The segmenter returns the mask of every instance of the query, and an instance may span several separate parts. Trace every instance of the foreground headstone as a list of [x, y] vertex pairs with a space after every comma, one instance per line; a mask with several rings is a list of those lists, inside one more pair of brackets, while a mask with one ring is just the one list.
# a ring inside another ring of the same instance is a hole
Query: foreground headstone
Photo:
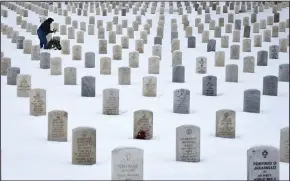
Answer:
[[68, 114], [66, 111], [58, 110], [54, 110], [49, 112], [48, 113], [48, 141], [67, 142], [67, 138], [68, 120]]
[[153, 135], [153, 112], [148, 110], [139, 110], [134, 112], [134, 127], [133, 138], [136, 139], [148, 140], [152, 139]]
[[259, 146], [257, 147], [253, 147], [247, 150], [247, 180], [280, 180], [279, 165], [280, 158], [279, 155], [279, 151], [277, 148], [269, 146]]
[[243, 110], [244, 112], [255, 113], [260, 113], [260, 104], [261, 94], [259, 90], [253, 89], [249, 89], [244, 91], [244, 95]]
[[190, 112], [190, 91], [186, 89], [178, 89], [174, 91], [173, 104], [173, 111], [174, 113], [185, 114], [189, 114]]
[[95, 97], [95, 86], [96, 88], [95, 81], [95, 77], [91, 76], [84, 76], [83, 78], [82, 76], [81, 87], [81, 96], [84, 97]]
[[236, 120], [236, 115], [235, 111], [231, 110], [224, 109], [222, 110], [218, 110], [216, 113], [216, 137], [227, 138], [235, 138], [235, 131], [236, 123], [235, 118]]
[[286, 127], [280, 130], [280, 161], [282, 162], [289, 163], [289, 126]]
[[111, 88], [112, 89], [104, 89], [103, 92], [103, 114], [108, 115], [119, 115], [119, 91], [120, 90]]
[[277, 96], [278, 92], [278, 77], [276, 76], [268, 75], [263, 78], [263, 95], [276, 96]]
[[35, 116], [41, 116], [46, 115], [46, 90], [42, 89], [32, 89], [30, 92], [29, 97], [30, 95], [30, 115]]
[[31, 89], [31, 76], [29, 75], [22, 74], [18, 74], [17, 77], [17, 97], [29, 97], [29, 96]]
[[192, 125], [183, 125], [176, 128], [176, 161], [187, 162], [200, 162], [200, 128], [196, 126]]
[[96, 163], [96, 130], [95, 128], [87, 127], [77, 127], [72, 130], [72, 164], [75, 165], [92, 165]]
[[202, 80], [202, 95], [209, 96], [217, 96], [217, 77], [209, 75], [208, 76], [204, 76]]
[[143, 159], [144, 155], [144, 151], [142, 149], [131, 147], [117, 147], [119, 148], [115, 148], [112, 152], [111, 171], [111, 180], [143, 180], [143, 163], [144, 163]]

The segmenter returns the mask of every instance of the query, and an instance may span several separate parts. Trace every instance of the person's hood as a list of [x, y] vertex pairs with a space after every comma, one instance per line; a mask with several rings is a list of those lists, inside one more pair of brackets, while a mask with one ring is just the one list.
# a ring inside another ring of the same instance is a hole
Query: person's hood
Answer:
[[44, 20], [47, 22], [52, 23], [54, 20], [51, 18], [46, 19], [48, 20]]

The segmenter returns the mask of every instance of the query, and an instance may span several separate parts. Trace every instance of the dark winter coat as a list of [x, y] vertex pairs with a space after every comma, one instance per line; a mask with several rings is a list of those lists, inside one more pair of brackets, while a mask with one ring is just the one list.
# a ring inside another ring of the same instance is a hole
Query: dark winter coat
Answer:
[[53, 32], [50, 27], [51, 24], [54, 20], [51, 18], [49, 18], [43, 22], [40, 26], [39, 29], [43, 31], [45, 34], [45, 35], [49, 35], [48, 34]]

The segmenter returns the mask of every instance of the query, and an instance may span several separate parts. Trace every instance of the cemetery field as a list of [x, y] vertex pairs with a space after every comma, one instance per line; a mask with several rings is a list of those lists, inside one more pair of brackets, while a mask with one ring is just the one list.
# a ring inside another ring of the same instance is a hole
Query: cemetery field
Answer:
[[[115, 3], [60, 3], [54, 2], [52, 6], [45, 3], [13, 2], [1, 3], [1, 174], [3, 180], [140, 180], [239, 180], [263, 178], [289, 179], [289, 3], [282, 2], [278, 4], [238, 3], [225, 4], [225, 2], [201, 4], [196, 8], [194, 3], [127, 3], [128, 11]], [[58, 28], [57, 33], [47, 36], [48, 40], [55, 36], [60, 37], [62, 50], [47, 50], [39, 49], [39, 41], [36, 31], [42, 21], [50, 16], [55, 20], [51, 28]], [[269, 157], [254, 157], [247, 163], [250, 153], [246, 152], [251, 148], [261, 146], [276, 147], [256, 149], [258, 153], [268, 153]], [[280, 165], [271, 170], [263, 169], [254, 170], [253, 162], [269, 162]], [[120, 147], [134, 147], [140, 149], [116, 150], [112, 155], [112, 151]], [[145, 131], [146, 139], [135, 139]], [[245, 12], [237, 12], [236, 8], [246, 8]], [[123, 171], [120, 165], [132, 168]], [[89, 145], [82, 136], [88, 138]], [[194, 140], [186, 144], [184, 140]], [[131, 155], [130, 162], [128, 157], [127, 152]], [[262, 172], [269, 176], [260, 176]]]

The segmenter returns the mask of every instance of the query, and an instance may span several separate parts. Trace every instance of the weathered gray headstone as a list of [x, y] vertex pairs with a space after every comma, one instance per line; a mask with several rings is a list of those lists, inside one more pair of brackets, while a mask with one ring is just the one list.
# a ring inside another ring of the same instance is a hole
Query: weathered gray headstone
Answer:
[[243, 39], [243, 44], [242, 51], [245, 52], [251, 52], [251, 39], [249, 38], [245, 39]]
[[279, 67], [279, 81], [284, 82], [289, 82], [289, 64], [280, 64]]
[[20, 68], [18, 67], [11, 67], [7, 68], [7, 85], [17, 85], [17, 77], [20, 73]]
[[272, 37], [276, 38], [279, 37], [279, 27], [274, 25], [273, 27], [272, 25]]
[[158, 37], [158, 36], [154, 38], [154, 45], [158, 44], [161, 45], [162, 45], [162, 37]]
[[75, 165], [91, 165], [96, 164], [96, 129], [91, 127], [77, 127], [72, 130], [72, 164]]
[[95, 66], [95, 53], [93, 52], [86, 52], [85, 55], [85, 68], [94, 68]]
[[226, 109], [224, 109], [216, 111], [216, 137], [227, 138], [235, 138], [236, 120], [235, 122], [236, 116], [236, 115], [235, 111]]
[[184, 83], [185, 81], [185, 67], [181, 65], [177, 65], [173, 67], [172, 72], [172, 82], [180, 83]]
[[208, 76], [204, 76], [202, 80], [202, 95], [209, 96], [217, 96], [217, 77], [209, 75]]
[[153, 57], [149, 57], [148, 62], [148, 74], [159, 74], [160, 66], [160, 57], [158, 56], [151, 56]]
[[252, 46], [257, 47], [262, 47], [262, 36], [260, 35], [255, 35], [254, 38], [254, 45]]
[[178, 89], [174, 91], [173, 106], [173, 111], [174, 113], [185, 114], [189, 114], [190, 112], [190, 91], [186, 89]]
[[232, 41], [235, 42], [240, 42], [240, 30], [234, 30], [233, 32], [233, 36]]
[[268, 52], [264, 50], [260, 50], [262, 51], [258, 51], [257, 54], [257, 66], [267, 66], [268, 62]]
[[255, 89], [248, 89], [244, 91], [244, 97], [243, 110], [244, 112], [255, 113], [260, 113], [260, 106], [261, 92], [259, 90]]
[[119, 115], [119, 91], [120, 90], [111, 88], [112, 89], [104, 89], [103, 92], [103, 114], [108, 115]]
[[240, 19], [236, 19], [235, 22], [235, 30], [241, 30], [241, 20]]
[[100, 74], [105, 75], [110, 75], [111, 73], [111, 58], [109, 57], [101, 57], [100, 60]]
[[64, 85], [76, 85], [77, 83], [77, 69], [74, 67], [67, 67], [65, 68], [64, 69]]
[[7, 75], [7, 69], [11, 67], [11, 58], [5, 57], [1, 57], [1, 75]]
[[72, 60], [81, 60], [82, 58], [82, 46], [80, 45], [73, 45], [72, 48]]
[[255, 73], [255, 57], [251, 56], [246, 56], [245, 58], [244, 56], [243, 68], [243, 72], [248, 73]]
[[206, 74], [207, 72], [207, 58], [205, 57], [197, 57], [196, 60], [196, 73], [201, 74]]
[[53, 57], [52, 59], [51, 57], [50, 64], [50, 71], [51, 75], [61, 75], [62, 73], [62, 59], [59, 57]]
[[214, 39], [210, 39], [209, 41], [208, 39], [207, 48], [207, 52], [213, 52], [211, 51], [215, 52], [216, 48], [216, 40]]
[[95, 86], [96, 88], [95, 81], [95, 77], [91, 76], [84, 76], [83, 78], [82, 76], [81, 87], [81, 96], [84, 97], [95, 97]]
[[276, 96], [277, 96], [278, 92], [278, 78], [277, 76], [269, 75], [268, 76], [264, 76], [263, 79], [263, 95]]
[[283, 38], [279, 40], [279, 52], [282, 52], [287, 53], [287, 48], [289, 41], [288, 42], [287, 38]]
[[107, 54], [107, 40], [105, 40], [101, 39], [100, 41], [99, 39], [99, 54]]
[[280, 161], [282, 162], [289, 163], [289, 126], [285, 127], [280, 130]]
[[279, 46], [277, 45], [273, 45], [269, 46], [269, 59], [279, 59]]
[[196, 38], [194, 36], [190, 36], [189, 38], [188, 36], [188, 48], [195, 48], [196, 46]]
[[122, 36], [121, 39], [121, 43], [122, 49], [128, 49], [129, 47], [129, 37], [127, 36]]
[[247, 25], [245, 26], [244, 27], [244, 32], [243, 37], [246, 38], [250, 38], [251, 28], [251, 26]]
[[131, 83], [131, 71], [130, 67], [119, 67], [118, 70], [118, 84], [121, 85], [130, 85]]
[[226, 67], [226, 74], [225, 81], [228, 82], [238, 82], [238, 65], [234, 64], [227, 64]]
[[239, 60], [240, 56], [240, 45], [231, 45], [230, 50], [230, 59], [234, 59]]
[[135, 40], [135, 50], [139, 52], [140, 53], [144, 53], [144, 40], [142, 39], [138, 40]]
[[113, 60], [122, 60], [122, 49], [121, 45], [114, 45], [113, 48]]
[[145, 76], [147, 77], [143, 77], [143, 88], [142, 95], [146, 97], [156, 97], [157, 93], [157, 78], [153, 76]]
[[176, 161], [187, 162], [200, 162], [200, 129], [198, 126], [190, 125], [183, 125], [176, 128]]
[[214, 32], [214, 38], [220, 38], [221, 36], [221, 28], [222, 27], [219, 26], [215, 27]]
[[31, 89], [31, 77], [30, 75], [18, 74], [17, 77], [17, 97], [29, 97], [29, 96]]
[[29, 92], [30, 100], [30, 115], [35, 116], [41, 116], [46, 115], [46, 90], [42, 89], [31, 89], [30, 94]]
[[153, 138], [153, 112], [148, 110], [139, 110], [134, 112], [134, 125], [133, 138], [136, 139], [149, 140]]
[[216, 53], [215, 51], [215, 66], [218, 67], [224, 67], [225, 65], [225, 52], [221, 51], [217, 51]]
[[210, 34], [210, 32], [208, 31], [203, 31], [202, 34], [202, 43], [208, 43], [209, 38]]
[[16, 41], [17, 49], [23, 49], [23, 43], [25, 39], [25, 37], [23, 36], [18, 36]]
[[228, 48], [229, 46], [229, 36], [225, 35], [227, 36], [221, 36], [221, 48]]
[[67, 142], [67, 138], [68, 120], [68, 114], [66, 111], [58, 110], [54, 110], [49, 112], [48, 113], [48, 141]]

